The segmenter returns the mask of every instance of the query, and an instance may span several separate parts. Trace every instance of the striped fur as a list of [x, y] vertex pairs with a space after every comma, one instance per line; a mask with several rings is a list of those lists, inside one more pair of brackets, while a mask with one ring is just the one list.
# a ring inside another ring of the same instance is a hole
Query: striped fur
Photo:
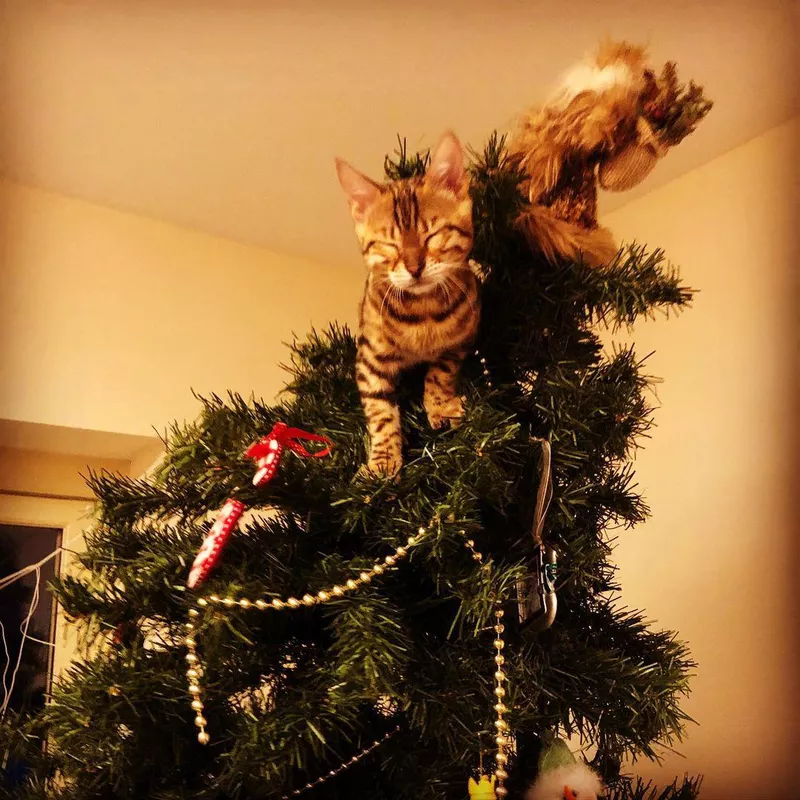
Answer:
[[476, 335], [479, 319], [478, 281], [467, 264], [472, 244], [472, 207], [460, 143], [453, 134], [446, 134], [436, 149], [425, 176], [379, 186], [342, 161], [337, 162], [340, 181], [349, 199], [357, 235], [369, 270], [360, 312], [356, 376], [370, 436], [369, 472], [393, 476], [402, 466], [402, 440], [400, 414], [395, 395], [398, 379], [404, 371], [418, 364], [428, 364], [423, 401], [432, 428], [458, 424], [465, 411], [457, 389], [461, 363]]

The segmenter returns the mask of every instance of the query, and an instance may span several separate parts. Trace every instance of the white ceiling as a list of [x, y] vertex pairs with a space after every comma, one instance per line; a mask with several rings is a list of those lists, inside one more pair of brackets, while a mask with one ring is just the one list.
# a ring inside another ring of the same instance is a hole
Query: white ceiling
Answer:
[[702, 81], [717, 105], [699, 130], [661, 163], [641, 191], [654, 188], [785, 120], [798, 110], [796, 59], [797, 2], [761, 0], [639, 2], [632, 0], [549, 2], [455, 0], [390, 2], [354, 0], [0, 0], [0, 110], [0, 171], [29, 184], [286, 252], [334, 263], [357, 262], [358, 255], [332, 163], [337, 154], [376, 175], [398, 132], [408, 136], [412, 146], [429, 145], [448, 126], [477, 146], [494, 127], [508, 128], [518, 110], [543, 99], [561, 73], [606, 34], [649, 42], [655, 60], [677, 59], [682, 75]]

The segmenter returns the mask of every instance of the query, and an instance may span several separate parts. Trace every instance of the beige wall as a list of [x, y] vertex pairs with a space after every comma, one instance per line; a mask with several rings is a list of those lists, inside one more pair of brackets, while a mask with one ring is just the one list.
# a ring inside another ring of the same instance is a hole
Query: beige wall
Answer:
[[93, 470], [105, 469], [127, 475], [132, 463], [125, 459], [93, 458], [64, 454], [38, 452], [4, 447], [0, 447], [0, 491], [13, 495], [52, 495], [67, 499], [92, 501], [92, 494], [83, 477]]
[[796, 151], [800, 136], [800, 119], [795, 119], [607, 216], [607, 223], [622, 237], [663, 247], [688, 284], [701, 290], [692, 309], [676, 319], [638, 324], [634, 337], [641, 355], [656, 350], [647, 370], [666, 379], [658, 388], [657, 429], [637, 459], [638, 479], [652, 508], [653, 518], [639, 531], [622, 534], [617, 552], [626, 604], [645, 608], [660, 626], [675, 629], [690, 643], [699, 666], [686, 710], [698, 720], [681, 750], [688, 758], [668, 757], [662, 769], [638, 764], [636, 770], [656, 777], [688, 772], [706, 772], [705, 800], [765, 800], [795, 796], [797, 782], [787, 778], [797, 754], [800, 676], [797, 565], [800, 553], [789, 496], [796, 469], [797, 430], [794, 413], [797, 361], [795, 278], [800, 261], [796, 215], [800, 204]]
[[[0, 184], [0, 272], [3, 284], [0, 299], [0, 418], [146, 436], [174, 419], [193, 418], [198, 407], [190, 391], [208, 392], [230, 389], [271, 399], [284, 381], [278, 365], [288, 355], [282, 342], [330, 320], [353, 321], [364, 271], [354, 242], [352, 263], [341, 268], [327, 267], [42, 191], [6, 182]], [[307, 235], [315, 236], [312, 218]]]

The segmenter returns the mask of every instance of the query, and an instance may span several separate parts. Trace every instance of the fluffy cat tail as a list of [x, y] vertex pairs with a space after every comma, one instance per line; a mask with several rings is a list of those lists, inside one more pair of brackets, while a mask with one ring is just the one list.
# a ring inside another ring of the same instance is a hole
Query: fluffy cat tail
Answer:
[[562, 258], [573, 261], [582, 261], [590, 266], [596, 267], [608, 264], [617, 254], [619, 249], [610, 231], [606, 228], [599, 226], [592, 229], [587, 229], [555, 217], [546, 207], [533, 205], [519, 217], [517, 224], [534, 250], [539, 250], [550, 263]]

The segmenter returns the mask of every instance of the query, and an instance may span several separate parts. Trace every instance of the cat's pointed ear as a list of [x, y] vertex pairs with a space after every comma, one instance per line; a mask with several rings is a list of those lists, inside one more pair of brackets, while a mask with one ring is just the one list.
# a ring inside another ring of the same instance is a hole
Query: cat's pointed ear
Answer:
[[349, 201], [352, 215], [356, 221], [362, 221], [368, 210], [380, 196], [382, 189], [379, 185], [355, 169], [343, 159], [337, 158], [335, 162], [339, 181]]
[[442, 137], [433, 152], [430, 164], [426, 173], [426, 177], [448, 189], [457, 195], [461, 195], [468, 187], [468, 179], [464, 163], [464, 157], [462, 145], [456, 136], [452, 131], [448, 131]]

